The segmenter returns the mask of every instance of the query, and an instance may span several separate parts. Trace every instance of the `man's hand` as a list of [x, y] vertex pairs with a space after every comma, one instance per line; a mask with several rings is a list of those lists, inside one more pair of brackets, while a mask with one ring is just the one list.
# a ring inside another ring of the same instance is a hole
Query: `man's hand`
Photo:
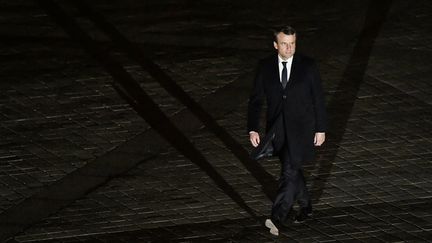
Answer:
[[320, 146], [324, 143], [325, 139], [325, 133], [323, 132], [319, 132], [315, 133], [314, 141], [314, 145], [316, 146]]
[[250, 140], [253, 146], [256, 147], [257, 147], [260, 142], [260, 137], [258, 133], [256, 132], [252, 131], [248, 134], [250, 135]]

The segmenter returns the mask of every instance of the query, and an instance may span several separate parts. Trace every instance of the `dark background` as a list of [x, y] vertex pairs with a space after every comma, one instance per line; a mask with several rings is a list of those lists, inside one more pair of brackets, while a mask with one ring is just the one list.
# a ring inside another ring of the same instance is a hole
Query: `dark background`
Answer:
[[[432, 5], [430, 1], [185, 1], [52, 1], [2, 0], [0, 7], [0, 241], [9, 242], [341, 242], [424, 242], [431, 238], [432, 215], [431, 202], [432, 115], [431, 110], [431, 20]], [[247, 100], [254, 69], [259, 59], [273, 52], [271, 30], [286, 23], [297, 28], [297, 51], [313, 57], [318, 61], [325, 88], [330, 127], [325, 146], [319, 149], [317, 159], [305, 167], [315, 209], [313, 220], [284, 229], [279, 238], [272, 238], [262, 224], [270, 212], [272, 191], [276, 188], [279, 169], [278, 160], [251, 161], [247, 156], [251, 148], [245, 129]]]

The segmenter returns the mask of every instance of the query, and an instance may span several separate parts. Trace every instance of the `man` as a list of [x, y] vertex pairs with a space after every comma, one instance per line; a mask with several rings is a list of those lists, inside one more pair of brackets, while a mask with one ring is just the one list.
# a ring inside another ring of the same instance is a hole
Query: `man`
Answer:
[[271, 141], [272, 154], [279, 157], [281, 164], [281, 173], [278, 191], [272, 207], [271, 219], [266, 220], [265, 225], [270, 229], [270, 233], [278, 235], [280, 227], [288, 223], [293, 205], [297, 200], [300, 210], [294, 218], [295, 222], [304, 222], [312, 213], [311, 200], [306, 187], [302, 169], [302, 164], [313, 159], [314, 151], [314, 146], [320, 146], [325, 142], [326, 119], [325, 104], [320, 77], [317, 66], [311, 58], [295, 53], [296, 45], [296, 32], [290, 25], [274, 32], [274, 47], [278, 53], [260, 61], [254, 81], [248, 108], [248, 130], [251, 144], [256, 147], [260, 144], [259, 125], [261, 107], [265, 100], [267, 105], [266, 124], [267, 135], [265, 140]]

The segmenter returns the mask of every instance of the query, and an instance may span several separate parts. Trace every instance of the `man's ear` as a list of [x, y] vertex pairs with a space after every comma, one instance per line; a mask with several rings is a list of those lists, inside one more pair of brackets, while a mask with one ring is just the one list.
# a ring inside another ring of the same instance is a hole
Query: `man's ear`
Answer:
[[277, 50], [278, 49], [277, 44], [274, 40], [273, 44], [275, 49]]

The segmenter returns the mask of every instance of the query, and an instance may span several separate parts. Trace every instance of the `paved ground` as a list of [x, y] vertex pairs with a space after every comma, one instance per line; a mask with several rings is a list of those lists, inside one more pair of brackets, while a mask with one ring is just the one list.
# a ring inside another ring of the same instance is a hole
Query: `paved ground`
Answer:
[[[0, 147], [0, 241], [5, 242], [426, 242], [432, 240], [432, 132], [432, 87], [431, 83], [432, 5], [430, 1], [286, 1], [176, 1], [34, 1], [0, 1], [1, 46]], [[270, 28], [288, 23], [299, 30], [298, 50], [314, 57], [318, 62], [325, 86], [330, 125], [327, 144], [318, 151], [317, 161], [305, 167], [315, 209], [313, 220], [284, 229], [280, 237], [273, 238], [262, 224], [268, 214], [279, 174], [278, 160], [252, 161], [248, 158], [249, 145], [245, 133], [245, 109], [254, 68], [258, 60], [272, 52]]]

